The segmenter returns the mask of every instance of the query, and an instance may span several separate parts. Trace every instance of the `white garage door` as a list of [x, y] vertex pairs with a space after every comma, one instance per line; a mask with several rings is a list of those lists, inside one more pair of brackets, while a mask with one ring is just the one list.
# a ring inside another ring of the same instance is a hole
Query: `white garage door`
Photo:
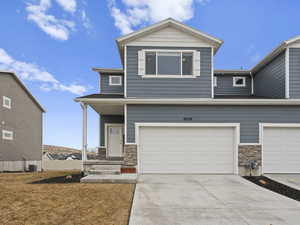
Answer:
[[140, 173], [234, 173], [234, 169], [235, 165], [234, 161], [235, 143], [235, 127], [141, 127], [139, 131], [139, 153]]
[[263, 173], [300, 173], [300, 128], [289, 128], [277, 127], [279, 128], [272, 127], [264, 128], [263, 135]]

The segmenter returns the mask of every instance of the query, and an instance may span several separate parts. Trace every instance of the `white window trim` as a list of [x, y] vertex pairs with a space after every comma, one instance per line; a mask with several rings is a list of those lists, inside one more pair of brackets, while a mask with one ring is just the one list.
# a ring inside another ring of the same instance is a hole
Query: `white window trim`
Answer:
[[[10, 109], [11, 109], [11, 98], [4, 96], [3, 97], [3, 107]], [[9, 101], [9, 105], [6, 104], [6, 101]]]
[[[15, 138], [13, 137], [14, 135], [12, 131], [5, 130], [2, 130], [2, 139], [5, 140], [12, 140]], [[8, 135], [7, 134], [11, 136], [11, 137], [8, 138], [4, 136]]]
[[[122, 86], [122, 76], [116, 76], [110, 75], [109, 78], [109, 85], [112, 86]], [[112, 83], [112, 78], [114, 78], [117, 77], [120, 79], [120, 82], [116, 84]]]
[[215, 83], [213, 83], [214, 87], [217, 87], [217, 76], [214, 76], [213, 78], [213, 82]]
[[[143, 49], [143, 50], [145, 57], [144, 64], [145, 62], [145, 74], [141, 77], [146, 78], [193, 78], [197, 77], [197, 76], [193, 74], [189, 75], [183, 75], [182, 72], [182, 54], [185, 53], [193, 53], [192, 67], [192, 71], [194, 71], [194, 59], [196, 52], [195, 50], [179, 50], [161, 49]], [[181, 70], [181, 74], [177, 75], [168, 74], [164, 74], [162, 75], [157, 73], [158, 71], [158, 53], [161, 52], [173, 52], [180, 53], [180, 58], [181, 58], [180, 62], [181, 62], [180, 68]], [[156, 74], [146, 74], [146, 53], [148, 52], [154, 52], [156, 53]]]
[[[233, 87], [246, 87], [246, 77], [233, 77]], [[243, 84], [236, 84], [236, 80], [238, 79], [242, 79], [243, 80]]]

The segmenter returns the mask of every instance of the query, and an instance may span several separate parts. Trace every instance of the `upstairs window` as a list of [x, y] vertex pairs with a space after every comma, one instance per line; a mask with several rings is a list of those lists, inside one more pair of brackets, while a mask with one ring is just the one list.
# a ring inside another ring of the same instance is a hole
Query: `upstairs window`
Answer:
[[246, 77], [233, 77], [233, 87], [245, 87], [246, 85]]
[[[148, 51], [140, 52], [139, 57], [143, 59], [144, 56], [144, 61], [145, 69], [141, 65], [143, 60], [139, 59], [140, 65], [139, 71], [140, 75], [163, 77], [166, 76], [180, 77], [189, 76], [200, 76], [200, 52], [186, 50], [182, 51], [170, 50], [164, 50], [160, 51], [156, 50], [150, 50]], [[199, 64], [196, 71], [194, 67], [195, 55], [196, 53], [198, 57], [197, 61]]]
[[11, 109], [11, 99], [9, 97], [3, 96], [3, 107], [10, 109]]
[[2, 139], [7, 140], [13, 140], [13, 132], [12, 131], [2, 130]]
[[122, 84], [122, 77], [120, 76], [109, 76], [109, 85], [112, 86], [121, 86]]

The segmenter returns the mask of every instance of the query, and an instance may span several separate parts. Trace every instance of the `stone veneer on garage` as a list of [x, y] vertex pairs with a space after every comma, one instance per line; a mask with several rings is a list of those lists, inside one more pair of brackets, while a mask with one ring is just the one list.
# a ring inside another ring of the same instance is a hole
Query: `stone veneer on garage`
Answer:
[[133, 144], [125, 144], [124, 147], [124, 161], [123, 165], [126, 166], [136, 166], [137, 164], [137, 145]]
[[[260, 175], [261, 173], [262, 156], [261, 151], [261, 145], [239, 145], [238, 159], [239, 173], [241, 175], [248, 175], [250, 174], [250, 170], [249, 165], [251, 161], [256, 161], [258, 165], [257, 169], [253, 171], [252, 172], [253, 175]], [[128, 145], [124, 145], [124, 161], [123, 165], [127, 167], [133, 167], [137, 165], [137, 145], [133, 144], [126, 144]]]
[[252, 175], [259, 175], [261, 174], [262, 156], [261, 145], [256, 145], [239, 145], [238, 159], [239, 173], [241, 175], [249, 175], [250, 173], [250, 169], [249, 165], [251, 161], [256, 161], [258, 166], [253, 172], [252, 170]]

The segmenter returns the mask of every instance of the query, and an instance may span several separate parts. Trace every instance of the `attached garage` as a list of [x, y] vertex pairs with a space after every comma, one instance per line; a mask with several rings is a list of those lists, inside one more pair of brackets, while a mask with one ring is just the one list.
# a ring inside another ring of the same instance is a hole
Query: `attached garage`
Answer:
[[232, 174], [237, 172], [237, 152], [239, 140], [239, 124], [178, 124], [151, 124], [144, 124], [136, 124], [136, 140], [138, 140], [138, 155], [139, 173], [205, 173]]
[[262, 152], [263, 162], [262, 161], [263, 169], [263, 173], [300, 173], [300, 125], [290, 124], [263, 124], [261, 127], [262, 148]]

